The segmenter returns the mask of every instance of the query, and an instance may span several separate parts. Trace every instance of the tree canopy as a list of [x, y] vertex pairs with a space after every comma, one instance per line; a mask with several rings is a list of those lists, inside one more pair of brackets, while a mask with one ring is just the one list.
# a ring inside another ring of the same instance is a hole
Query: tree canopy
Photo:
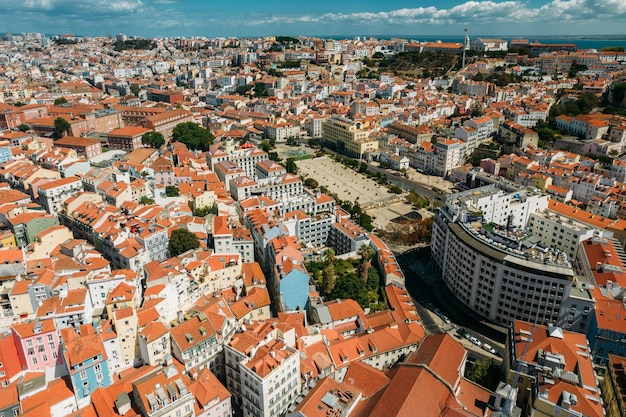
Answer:
[[60, 97], [56, 99], [55, 99], [54, 103], [55, 107], [57, 105], [65, 104], [67, 103], [67, 99], [64, 97]]
[[142, 137], [142, 144], [158, 149], [165, 144], [165, 140], [163, 136], [160, 132], [146, 132]]
[[168, 249], [171, 256], [177, 256], [191, 249], [195, 249], [199, 247], [199, 241], [196, 235], [186, 229], [177, 229], [172, 232], [169, 243]]
[[207, 151], [212, 143], [213, 143], [214, 137], [211, 132], [204, 128], [193, 122], [186, 122], [177, 125], [173, 130], [172, 140], [176, 142], [180, 142], [186, 145], [191, 150], [196, 150]]
[[331, 299], [341, 298], [339, 299], [353, 299], [359, 303], [364, 308], [369, 307], [368, 293], [366, 283], [354, 273], [351, 273], [337, 278], [333, 290], [328, 294]]
[[65, 119], [61, 117], [59, 117], [54, 120], [54, 134], [55, 138], [60, 138], [71, 133], [71, 124]]
[[178, 188], [175, 186], [171, 186], [167, 185], [165, 189], [165, 193], [167, 197], [178, 197], [180, 192]]
[[298, 173], [298, 168], [294, 160], [294, 158], [288, 158], [286, 161], [285, 167], [287, 172], [295, 175], [296, 174]]

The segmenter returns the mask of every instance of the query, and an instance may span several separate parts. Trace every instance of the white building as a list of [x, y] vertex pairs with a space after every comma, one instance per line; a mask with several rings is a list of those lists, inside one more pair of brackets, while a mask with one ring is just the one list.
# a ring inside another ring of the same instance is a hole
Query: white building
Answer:
[[[503, 324], [515, 319], [541, 323], [558, 323], [571, 289], [574, 276], [570, 256], [557, 245], [540, 245], [542, 238], [534, 236], [524, 228], [533, 214], [546, 209], [548, 205], [548, 198], [535, 190], [515, 188], [505, 191], [492, 185], [455, 194], [449, 197], [435, 219], [431, 244], [432, 257], [435, 265], [442, 273], [442, 279], [459, 300], [485, 318]], [[564, 233], [562, 242], [571, 241], [566, 249], [571, 252], [574, 230], [572, 226], [571, 237]], [[541, 230], [541, 216], [535, 216], [532, 227]], [[556, 231], [556, 220], [550, 220], [555, 222], [552, 226]], [[544, 229], [548, 227], [544, 218]]]
[[52, 215], [55, 216], [62, 207], [63, 202], [68, 198], [83, 190], [82, 181], [77, 177], [70, 177], [53, 180], [37, 186], [39, 202], [45, 210]]
[[613, 234], [602, 229], [596, 229], [589, 226], [548, 210], [546, 211], [532, 213], [529, 218], [528, 225], [528, 229], [532, 234], [540, 239], [540, 243], [546, 247], [553, 246], [560, 248], [563, 252], [567, 254], [571, 261], [575, 258], [578, 247], [581, 242], [594, 236], [600, 236], [611, 235]]
[[437, 141], [435, 171], [438, 175], [445, 176], [449, 175], [450, 171], [454, 168], [463, 164], [464, 157], [466, 152], [466, 146], [464, 142], [457, 140], [441, 140]]
[[508, 42], [505, 40], [497, 38], [476, 38], [470, 42], [470, 50], [485, 52], [502, 51], [508, 51]]
[[[283, 335], [284, 339], [277, 339], [276, 329], [272, 329], [270, 324], [266, 323], [249, 324], [257, 328], [245, 330], [234, 335], [229, 345], [225, 346], [225, 358], [227, 387], [241, 406], [244, 417], [278, 416], [285, 414], [290, 406], [294, 404], [301, 392], [300, 373], [300, 355], [298, 351], [285, 343], [295, 342], [295, 333], [292, 329]], [[258, 326], [268, 326], [261, 330]]]

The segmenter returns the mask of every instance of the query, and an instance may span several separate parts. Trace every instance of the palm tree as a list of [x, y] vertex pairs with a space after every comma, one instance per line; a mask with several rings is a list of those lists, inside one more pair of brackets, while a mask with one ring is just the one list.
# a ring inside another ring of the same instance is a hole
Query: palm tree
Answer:
[[323, 253], [323, 257], [325, 261], [326, 265], [328, 265], [334, 263], [335, 257], [335, 251], [331, 248], [326, 248]]

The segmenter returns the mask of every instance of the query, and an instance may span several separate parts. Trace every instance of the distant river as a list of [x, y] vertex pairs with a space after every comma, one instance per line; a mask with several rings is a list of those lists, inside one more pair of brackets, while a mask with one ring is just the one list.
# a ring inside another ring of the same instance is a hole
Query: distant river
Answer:
[[[470, 36], [470, 40], [480, 37], [487, 38], [498, 38], [506, 40], [510, 42], [513, 39], [527, 39], [532, 42], [536, 41], [547, 44], [562, 43], [572, 43], [577, 45], [579, 50], [595, 49], [599, 50], [605, 47], [618, 46], [624, 46], [626, 49], [626, 35], [622, 36], [614, 36], [610, 39], [606, 39], [593, 37], [576, 36], [568, 37], [552, 37], [520, 36], [516, 37], [488, 35], [489, 36]], [[413, 35], [415, 36], [400, 35], [396, 36], [384, 35], [386, 36], [372, 36], [378, 39], [386, 39], [397, 38], [417, 41], [422, 42], [433, 42], [439, 40], [443, 42], [453, 42], [462, 43], [465, 38], [456, 36], [442, 36], [438, 37]], [[354, 39], [354, 36], [330, 36], [330, 38], [339, 40], [342, 39]], [[361, 36], [361, 39], [367, 38], [369, 36]]]

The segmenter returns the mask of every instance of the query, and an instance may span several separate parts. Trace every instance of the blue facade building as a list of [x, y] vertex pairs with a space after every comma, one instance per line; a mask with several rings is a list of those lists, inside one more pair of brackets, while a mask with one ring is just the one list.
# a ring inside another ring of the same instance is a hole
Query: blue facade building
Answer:
[[9, 148], [0, 148], [0, 164], [2, 164], [13, 159], [11, 151]]
[[284, 311], [306, 310], [308, 307], [309, 281], [309, 277], [303, 268], [292, 268], [289, 272], [281, 277], [279, 284], [280, 297]]
[[[62, 333], [62, 337], [67, 340], [63, 340], [63, 353], [71, 381], [73, 390], [79, 406], [81, 407], [89, 403], [91, 394], [99, 387], [108, 387], [112, 382], [105, 349], [100, 334], [77, 335], [72, 329], [68, 329]], [[93, 329], [88, 326], [84, 326], [83, 329]]]

